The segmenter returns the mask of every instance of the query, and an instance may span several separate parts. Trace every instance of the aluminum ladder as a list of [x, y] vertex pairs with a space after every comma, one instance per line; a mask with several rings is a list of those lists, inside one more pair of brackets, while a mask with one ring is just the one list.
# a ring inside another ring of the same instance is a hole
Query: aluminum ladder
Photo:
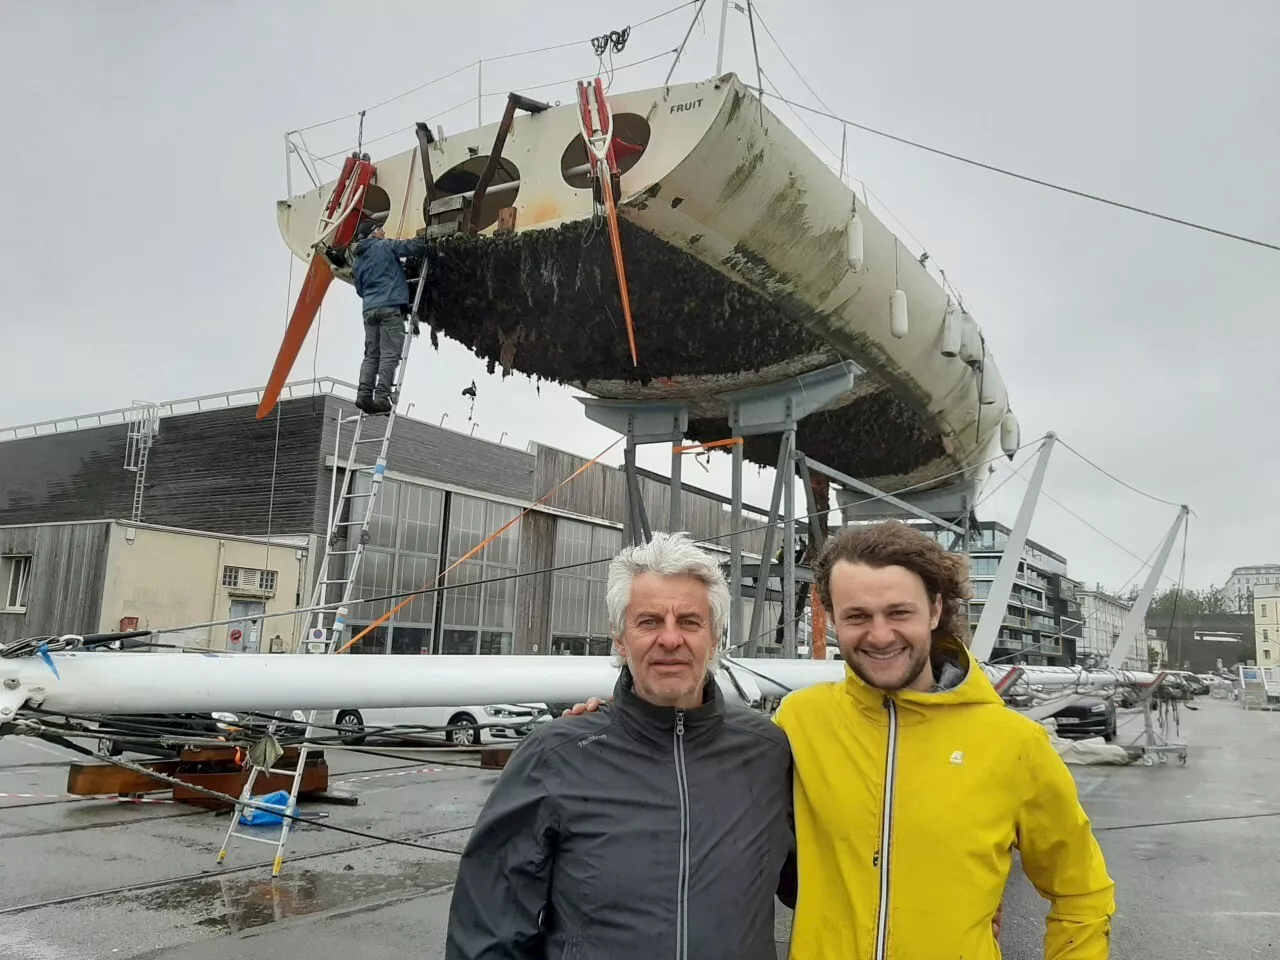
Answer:
[[[394, 386], [390, 396], [392, 408], [387, 414], [337, 416], [338, 441], [345, 424], [355, 424], [352, 439], [344, 466], [344, 476], [336, 501], [332, 495], [325, 549], [312, 597], [312, 607], [338, 603], [336, 610], [328, 606], [315, 612], [306, 638], [311, 642], [324, 641], [326, 655], [342, 651], [348, 608], [368, 540], [368, 530], [385, 473], [388, 450], [412, 341], [418, 334], [418, 311], [428, 265], [424, 257], [411, 312], [405, 318], [406, 330]], [[251, 797], [259, 773], [267, 772], [292, 778], [285, 812], [294, 816], [313, 734], [317, 710], [312, 708], [307, 715], [306, 728], [295, 770], [273, 767], [281, 754], [266, 749], [251, 758], [252, 767], [232, 815], [216, 862], [225, 862], [233, 838], [276, 846], [272, 877], [280, 875], [292, 820], [284, 817], [278, 838], [259, 836], [236, 829]], [[269, 725], [265, 740], [273, 742], [280, 722], [297, 722], [279, 710]], [[378, 453], [373, 466], [359, 466], [363, 450], [370, 444], [378, 444]], [[367, 422], [385, 417], [385, 423], [379, 436], [362, 437]], [[352, 477], [362, 473], [370, 474], [369, 491], [352, 491]], [[338, 592], [338, 601], [325, 599]], [[337, 560], [340, 576], [332, 568]]]

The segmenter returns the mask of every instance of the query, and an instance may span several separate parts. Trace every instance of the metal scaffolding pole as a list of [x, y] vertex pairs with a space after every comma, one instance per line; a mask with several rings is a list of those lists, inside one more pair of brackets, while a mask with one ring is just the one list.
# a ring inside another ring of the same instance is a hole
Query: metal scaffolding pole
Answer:
[[[1111, 669], [1119, 669], [1126, 656], [1126, 647], [1130, 646], [1140, 630], [1145, 637], [1145, 622], [1146, 614], [1180, 530], [1189, 512], [1189, 506], [1182, 505], [1159, 550], [1143, 586], [1123, 622], [1120, 634], [1110, 654], [1107, 665]], [[1138, 669], [1144, 669], [1148, 666], [1144, 650], [1143, 662]]]
[[730, 593], [731, 601], [729, 631], [726, 643], [741, 643], [743, 624], [742, 589], [742, 563], [743, 555], [740, 532], [743, 525], [742, 520], [743, 493], [742, 474], [744, 462], [743, 444], [740, 437], [734, 436], [738, 441], [732, 445], [731, 513], [732, 531], [734, 535], [730, 537]]
[[1039, 452], [1034, 470], [999, 565], [970, 647], [973, 656], [980, 661], [989, 660], [1004, 619], [1017, 570], [1023, 558], [1023, 551], [1043, 482], [1049, 459], [1056, 442], [1056, 434], [1050, 432], [1046, 436]]
[[[652, 538], [652, 530], [645, 506], [636, 464], [636, 450], [640, 445], [658, 443], [679, 446], [688, 425], [688, 406], [680, 401], [645, 401], [613, 400], [586, 397], [579, 398], [587, 418], [627, 437], [624, 459], [624, 542], [630, 546]], [[680, 498], [681, 478], [677, 454], [673, 453], [673, 472], [670, 489], [671, 499], [670, 522], [674, 531], [681, 520]]]
[[[826, 407], [851, 389], [864, 370], [849, 360], [781, 382], [723, 394], [716, 397], [728, 407], [731, 433], [735, 438], [780, 433], [775, 483], [759, 566], [750, 628], [744, 637], [740, 629], [743, 618], [740, 576], [734, 589], [731, 623], [736, 625], [730, 642], [742, 646], [748, 637], [752, 640], [744, 646], [749, 653], [758, 643], [761, 633], [775, 542], [774, 535], [780, 516], [784, 525], [782, 569], [784, 650], [793, 658], [796, 650], [795, 597], [795, 532], [794, 489], [797, 424], [805, 417]], [[735, 448], [735, 500], [741, 504], [741, 444]]]

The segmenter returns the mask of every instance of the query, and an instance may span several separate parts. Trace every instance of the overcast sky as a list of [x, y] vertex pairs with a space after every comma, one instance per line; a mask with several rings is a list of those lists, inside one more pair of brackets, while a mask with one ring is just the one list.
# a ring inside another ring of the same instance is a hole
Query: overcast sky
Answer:
[[[577, 47], [485, 64], [483, 119], [496, 120], [510, 88], [569, 102], [573, 84], [531, 89], [595, 71], [588, 38], [667, 10], [676, 0], [465, 4], [392, 3], [0, 0], [0, 110], [6, 134], [0, 173], [5, 228], [0, 239], [0, 425], [259, 385], [266, 380], [302, 269], [293, 269], [276, 227], [274, 202], [285, 196], [283, 131], [356, 111], [481, 58], [582, 39]], [[1189, 585], [1221, 583], [1235, 565], [1280, 560], [1273, 503], [1280, 452], [1272, 441], [1280, 329], [1280, 254], [1068, 197], [851, 130], [850, 172], [871, 186], [873, 211], [905, 225], [960, 289], [1000, 362], [1026, 440], [1050, 430], [1132, 485], [1194, 508], [1186, 566]], [[1250, 236], [1280, 243], [1280, 8], [1267, 1], [1084, 0], [1051, 7], [1008, 0], [855, 4], [809, 0], [761, 0], [761, 17], [819, 95], [842, 116], [1000, 166]], [[592, 456], [614, 437], [584, 420], [570, 390], [487, 377], [483, 364], [454, 343], [417, 350], [405, 394], [417, 416], [469, 431], [463, 387], [477, 380], [476, 435], [522, 447], [533, 439]], [[1158, 543], [1177, 511], [1126, 491], [1059, 448], [1049, 469], [1046, 491], [1123, 546], [1114, 545], [1050, 501], [1040, 501], [1031, 536], [1067, 556], [1072, 576], [1119, 588]], [[293, 375], [355, 379], [363, 340], [356, 297], [338, 283]], [[471, 70], [368, 114], [366, 140], [462, 104], [434, 121], [455, 132], [476, 125], [476, 72]], [[634, 30], [617, 66], [676, 48], [692, 17], [693, 6]], [[673, 79], [684, 82], [713, 75], [720, 2], [710, 0]], [[789, 98], [815, 102], [762, 29], [757, 32], [763, 69]], [[725, 65], [755, 83], [747, 18], [732, 13]], [[812, 133], [779, 104], [781, 118], [823, 154], [840, 146], [839, 124], [806, 116]], [[315, 153], [339, 152], [355, 141], [354, 120], [308, 132]], [[662, 83], [670, 58], [617, 72], [614, 86], [632, 90]], [[1024, 484], [1015, 477], [979, 512], [1012, 524]], [[727, 490], [727, 457], [717, 457], [711, 476], [688, 463], [685, 478]], [[409, 131], [376, 144], [374, 158], [413, 147]], [[748, 496], [767, 502], [767, 478], [751, 478]], [[663, 469], [655, 451], [641, 461]]]

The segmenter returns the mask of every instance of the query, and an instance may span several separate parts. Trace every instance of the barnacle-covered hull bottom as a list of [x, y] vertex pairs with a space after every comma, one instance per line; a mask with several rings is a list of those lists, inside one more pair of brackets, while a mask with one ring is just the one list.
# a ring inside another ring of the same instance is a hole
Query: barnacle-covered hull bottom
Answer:
[[[620, 225], [640, 364], [632, 365], [614, 267], [606, 232], [587, 221], [571, 221], [558, 227], [496, 236], [453, 235], [433, 241], [423, 313], [433, 329], [462, 343], [496, 369], [569, 385], [596, 396], [617, 399], [684, 399], [691, 403], [689, 437], [702, 443], [730, 436], [720, 393], [782, 380], [847, 359], [866, 365], [869, 358], [845, 351], [812, 332], [795, 301], [767, 297], [689, 253], [624, 219]], [[958, 469], [928, 418], [875, 374], [873, 367], [831, 407], [799, 422], [798, 448], [827, 465], [890, 490], [941, 479]], [[750, 462], [772, 466], [778, 458], [778, 435], [748, 437], [743, 452]]]

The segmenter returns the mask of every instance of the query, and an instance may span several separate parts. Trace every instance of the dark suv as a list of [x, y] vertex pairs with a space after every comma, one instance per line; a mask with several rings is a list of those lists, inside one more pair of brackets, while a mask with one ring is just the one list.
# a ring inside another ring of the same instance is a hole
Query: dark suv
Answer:
[[1065, 739], [1082, 739], [1092, 737], [1102, 737], [1109, 742], [1115, 740], [1117, 729], [1116, 708], [1114, 702], [1109, 699], [1088, 696], [1084, 696], [1076, 703], [1062, 708], [1052, 715], [1055, 722], [1058, 735]]

